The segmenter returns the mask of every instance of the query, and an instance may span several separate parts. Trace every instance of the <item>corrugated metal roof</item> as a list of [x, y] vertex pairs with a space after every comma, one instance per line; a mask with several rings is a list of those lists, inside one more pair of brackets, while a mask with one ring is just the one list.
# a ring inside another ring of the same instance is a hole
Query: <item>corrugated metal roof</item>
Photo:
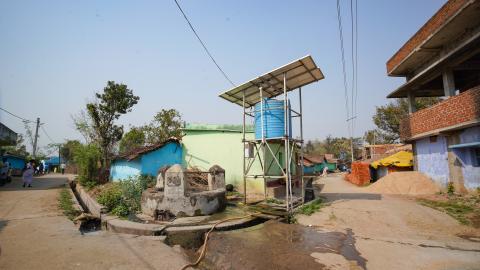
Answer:
[[233, 103], [243, 106], [243, 93], [245, 93], [245, 107], [248, 108], [260, 102], [259, 88], [262, 87], [264, 98], [271, 98], [284, 94], [284, 89], [283, 74], [286, 74], [287, 84], [287, 92], [320, 80], [325, 78], [322, 72], [316, 65], [312, 57], [309, 55], [271, 71], [261, 76], [251, 80], [239, 86], [233, 88], [219, 95], [221, 97]]

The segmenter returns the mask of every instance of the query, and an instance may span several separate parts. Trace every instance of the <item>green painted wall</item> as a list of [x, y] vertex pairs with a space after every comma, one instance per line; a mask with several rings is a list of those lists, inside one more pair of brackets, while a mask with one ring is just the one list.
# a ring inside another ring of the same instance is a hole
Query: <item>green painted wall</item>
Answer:
[[[202, 170], [207, 170], [214, 165], [218, 165], [225, 169], [226, 183], [234, 185], [238, 190], [243, 191], [243, 180], [242, 175], [243, 165], [242, 161], [244, 148], [242, 142], [242, 133], [237, 131], [229, 130], [187, 129], [183, 131], [185, 135], [182, 139], [183, 149], [182, 167], [197, 167]], [[248, 179], [247, 184], [247, 192], [252, 193], [263, 194], [263, 179]], [[267, 150], [267, 160], [266, 158], [267, 167], [271, 164], [268, 175], [281, 175], [281, 170], [274, 162], [272, 157]], [[253, 164], [250, 170], [249, 174], [261, 174], [261, 167], [258, 159]], [[254, 139], [254, 133], [247, 133], [247, 139]], [[274, 154], [279, 146], [277, 145], [271, 145]], [[283, 161], [285, 157], [282, 149], [281, 154]]]

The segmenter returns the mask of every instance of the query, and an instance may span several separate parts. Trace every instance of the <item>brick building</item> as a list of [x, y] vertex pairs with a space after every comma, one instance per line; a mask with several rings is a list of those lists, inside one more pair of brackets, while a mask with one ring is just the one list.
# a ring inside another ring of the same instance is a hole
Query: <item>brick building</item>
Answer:
[[[415, 169], [428, 175], [443, 187], [449, 182], [453, 182], [458, 192], [480, 187], [480, 0], [450, 0], [439, 9], [387, 62], [387, 75], [406, 77], [406, 82], [387, 96], [390, 98], [408, 98], [410, 115], [401, 121], [401, 139], [413, 145]], [[416, 111], [414, 100], [418, 97], [443, 97], [441, 102], [431, 107]]]

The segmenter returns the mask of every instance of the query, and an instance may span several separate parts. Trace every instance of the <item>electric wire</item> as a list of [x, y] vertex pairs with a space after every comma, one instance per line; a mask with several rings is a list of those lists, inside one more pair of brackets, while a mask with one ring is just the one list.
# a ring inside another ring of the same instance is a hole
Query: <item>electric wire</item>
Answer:
[[190, 21], [181, 7], [177, 0], [174, 0], [174, 1], [188, 24], [190, 28], [195, 35], [205, 51], [216, 66], [225, 78], [231, 85], [235, 87], [236, 86], [233, 82], [229, 77], [219, 65], [210, 52], [200, 37]]
[[[353, 4], [353, 0], [350, 0], [350, 5], [351, 25], [351, 59], [352, 59], [351, 63], [352, 71], [351, 92], [351, 103], [352, 117], [356, 116], [355, 114], [354, 99], [355, 93], [354, 95], [355, 89], [355, 83], [356, 71], [355, 67], [354, 50], [354, 23]], [[355, 119], [352, 119], [351, 124], [350, 122], [351, 128], [351, 137], [355, 136], [354, 135], [354, 127]]]
[[9, 111], [3, 108], [0, 108], [0, 110], [1, 110], [21, 120], [26, 123], [34, 122], [36, 121], [29, 120], [25, 118], [24, 118], [12, 113]]
[[[355, 82], [354, 101], [354, 113], [356, 117], [357, 115], [357, 110], [358, 90], [358, 0], [355, 0], [355, 57]], [[354, 128], [355, 130], [355, 126], [354, 124]]]
[[49, 135], [44, 128], [43, 123], [40, 125], [40, 129], [41, 128], [43, 132], [50, 141], [52, 144], [57, 144]]
[[[342, 69], [343, 75], [344, 93], [345, 97], [345, 107], [347, 115], [346, 119], [350, 118], [349, 102], [348, 95], [348, 86], [346, 70], [345, 58], [343, 35], [343, 30], [341, 17], [340, 0], [337, 0], [337, 14], [339, 33], [340, 44], [341, 54]], [[347, 129], [350, 134], [350, 125], [347, 121]]]

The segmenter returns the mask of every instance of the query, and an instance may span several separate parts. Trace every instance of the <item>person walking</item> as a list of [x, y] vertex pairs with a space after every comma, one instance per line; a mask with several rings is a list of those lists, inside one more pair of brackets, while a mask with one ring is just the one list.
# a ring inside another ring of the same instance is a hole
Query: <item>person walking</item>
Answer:
[[60, 167], [61, 169], [61, 173], [64, 174], [66, 165], [64, 164], [66, 163], [61, 163]]
[[27, 187], [32, 187], [31, 184], [33, 179], [34, 171], [33, 166], [31, 162], [29, 162], [28, 164], [27, 162], [26, 168], [23, 173], [22, 178], [23, 176], [23, 187], [25, 188], [27, 184], [29, 186]]

